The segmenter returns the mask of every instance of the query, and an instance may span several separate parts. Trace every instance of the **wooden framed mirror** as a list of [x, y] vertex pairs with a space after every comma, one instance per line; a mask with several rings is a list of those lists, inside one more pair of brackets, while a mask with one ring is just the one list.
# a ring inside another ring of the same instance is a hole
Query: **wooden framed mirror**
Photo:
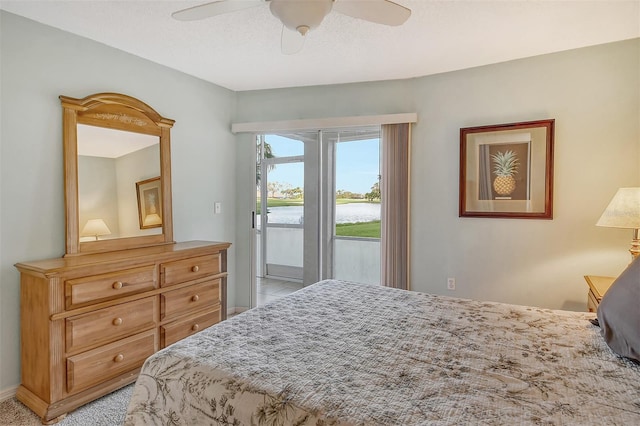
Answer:
[[66, 256], [173, 243], [171, 188], [170, 130], [175, 121], [163, 117], [142, 101], [126, 95], [111, 93], [98, 93], [81, 99], [59, 96], [63, 109], [63, 129], [66, 231]]

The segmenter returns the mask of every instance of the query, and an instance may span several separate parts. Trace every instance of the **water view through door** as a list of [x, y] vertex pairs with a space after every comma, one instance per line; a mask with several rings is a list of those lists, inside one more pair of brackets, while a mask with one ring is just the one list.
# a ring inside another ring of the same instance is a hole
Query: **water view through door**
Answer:
[[379, 183], [380, 173], [380, 140], [379, 127], [372, 129], [363, 129], [337, 132], [335, 148], [335, 224], [333, 238], [333, 278], [371, 284], [380, 284], [380, 222], [381, 216]]
[[257, 139], [255, 248], [256, 252], [256, 279], [253, 304], [258, 306], [301, 288], [303, 283], [310, 284], [320, 279], [333, 278], [379, 285], [380, 255], [379, 128], [354, 130], [301, 132], [284, 135], [259, 135]]

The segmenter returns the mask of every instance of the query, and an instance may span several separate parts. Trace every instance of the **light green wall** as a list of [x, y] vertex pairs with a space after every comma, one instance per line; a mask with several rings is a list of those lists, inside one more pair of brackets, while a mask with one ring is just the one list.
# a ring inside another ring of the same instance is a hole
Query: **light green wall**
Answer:
[[[113, 237], [119, 237], [121, 232], [118, 213], [119, 207], [117, 188], [117, 182], [116, 159], [111, 158], [88, 156], [78, 156], [78, 220], [80, 233], [89, 219], [102, 219], [110, 230]], [[84, 237], [90, 239], [94, 237]]]
[[[0, 92], [1, 143], [0, 160], [1, 209], [0, 225], [0, 393], [20, 383], [20, 365], [19, 274], [13, 266], [16, 262], [63, 256], [65, 246], [62, 141], [62, 111], [58, 95], [81, 97], [100, 92], [118, 92], [139, 98], [163, 115], [176, 121], [171, 133], [174, 237], [177, 241], [198, 239], [234, 242], [235, 215], [234, 210], [236, 188], [234, 179], [235, 141], [230, 129], [236, 94], [228, 90], [87, 39], [63, 32], [5, 12], [0, 12]], [[234, 273], [229, 276], [229, 306], [234, 306]], [[229, 270], [235, 270], [235, 243], [229, 252]], [[222, 214], [213, 215], [214, 201], [222, 202]]]
[[[418, 112], [418, 122], [413, 128], [411, 163], [411, 283], [414, 290], [463, 297], [573, 310], [585, 310], [587, 289], [582, 276], [586, 274], [617, 275], [629, 260], [630, 231], [595, 227], [595, 223], [619, 186], [639, 186], [640, 123], [640, 39], [632, 40], [414, 79], [398, 81], [244, 92], [238, 94], [236, 122], [253, 122], [410, 112]], [[464, 127], [547, 119], [556, 119], [554, 220], [458, 218], [459, 129]], [[252, 187], [252, 166], [249, 159], [238, 163], [238, 215], [251, 209], [249, 191]], [[248, 254], [249, 231], [239, 223], [236, 236], [239, 267]], [[253, 148], [246, 135], [238, 135], [238, 159], [248, 159]], [[248, 304], [248, 292], [238, 287], [236, 305]], [[237, 269], [237, 281], [243, 283], [249, 279], [247, 269]], [[447, 277], [456, 277], [457, 291], [446, 290]]]

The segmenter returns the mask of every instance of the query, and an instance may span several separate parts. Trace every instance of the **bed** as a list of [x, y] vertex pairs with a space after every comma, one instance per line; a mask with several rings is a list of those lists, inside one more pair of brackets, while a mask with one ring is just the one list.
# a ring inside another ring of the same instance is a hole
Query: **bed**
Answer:
[[534, 424], [625, 425], [640, 424], [640, 364], [611, 352], [596, 326], [589, 322], [595, 315], [446, 297], [369, 285], [327, 279], [261, 307], [243, 313], [154, 354], [145, 363], [135, 385], [124, 425], [389, 425]]

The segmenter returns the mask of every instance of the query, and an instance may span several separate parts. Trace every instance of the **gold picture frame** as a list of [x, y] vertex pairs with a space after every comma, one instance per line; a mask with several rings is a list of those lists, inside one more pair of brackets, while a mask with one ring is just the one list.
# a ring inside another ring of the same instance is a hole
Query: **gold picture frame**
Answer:
[[553, 219], [553, 171], [554, 119], [464, 128], [460, 128], [460, 180], [459, 217]]
[[140, 229], [145, 229], [162, 227], [162, 194], [160, 177], [156, 177], [145, 180], [136, 183], [136, 188], [138, 205], [139, 221]]

